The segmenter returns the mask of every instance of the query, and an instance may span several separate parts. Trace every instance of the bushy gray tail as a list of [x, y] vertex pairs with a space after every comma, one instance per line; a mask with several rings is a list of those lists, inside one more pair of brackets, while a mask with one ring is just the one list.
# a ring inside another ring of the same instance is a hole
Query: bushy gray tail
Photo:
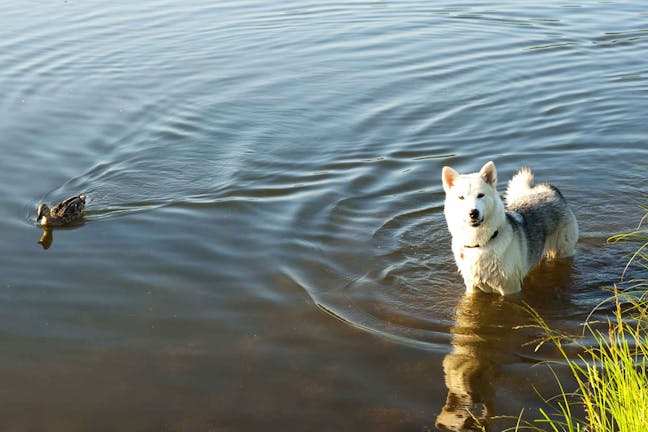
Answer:
[[505, 199], [508, 206], [523, 196], [528, 194], [533, 187], [534, 183], [534, 175], [530, 168], [526, 167], [519, 170], [508, 183]]

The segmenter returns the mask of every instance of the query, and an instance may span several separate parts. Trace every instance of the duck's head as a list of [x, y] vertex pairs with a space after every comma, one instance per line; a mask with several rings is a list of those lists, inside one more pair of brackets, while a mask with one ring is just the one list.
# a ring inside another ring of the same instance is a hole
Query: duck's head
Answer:
[[38, 206], [37, 212], [37, 216], [36, 220], [38, 223], [45, 224], [46, 222], [46, 217], [48, 214], [50, 210], [48, 206], [43, 203]]

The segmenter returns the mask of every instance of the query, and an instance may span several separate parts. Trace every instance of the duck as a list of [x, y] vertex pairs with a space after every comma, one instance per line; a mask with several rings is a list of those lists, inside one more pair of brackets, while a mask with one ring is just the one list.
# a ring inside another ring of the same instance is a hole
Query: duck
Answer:
[[51, 209], [45, 204], [39, 204], [37, 211], [37, 216], [36, 220], [42, 227], [62, 226], [67, 225], [78, 220], [83, 216], [86, 200], [86, 195], [80, 194], [68, 198], [54, 205]]

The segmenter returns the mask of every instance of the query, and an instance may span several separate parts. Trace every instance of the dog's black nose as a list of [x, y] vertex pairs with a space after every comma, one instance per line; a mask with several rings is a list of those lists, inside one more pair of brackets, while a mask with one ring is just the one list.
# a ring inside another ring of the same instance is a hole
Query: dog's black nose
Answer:
[[479, 211], [476, 209], [471, 209], [469, 213], [470, 218], [474, 220], [479, 218]]

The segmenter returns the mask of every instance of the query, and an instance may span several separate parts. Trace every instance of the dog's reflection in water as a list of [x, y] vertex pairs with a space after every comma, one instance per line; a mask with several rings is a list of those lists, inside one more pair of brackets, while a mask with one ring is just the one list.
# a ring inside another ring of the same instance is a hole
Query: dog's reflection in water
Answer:
[[457, 308], [455, 324], [452, 330], [452, 352], [444, 357], [443, 366], [448, 394], [445, 404], [436, 421], [436, 427], [442, 430], [460, 431], [487, 430], [489, 418], [495, 415], [495, 397], [497, 378], [500, 373], [501, 365], [515, 360], [515, 352], [522, 342], [520, 336], [513, 328], [524, 319], [520, 316], [522, 309], [514, 303], [499, 296], [477, 293], [464, 296]]

